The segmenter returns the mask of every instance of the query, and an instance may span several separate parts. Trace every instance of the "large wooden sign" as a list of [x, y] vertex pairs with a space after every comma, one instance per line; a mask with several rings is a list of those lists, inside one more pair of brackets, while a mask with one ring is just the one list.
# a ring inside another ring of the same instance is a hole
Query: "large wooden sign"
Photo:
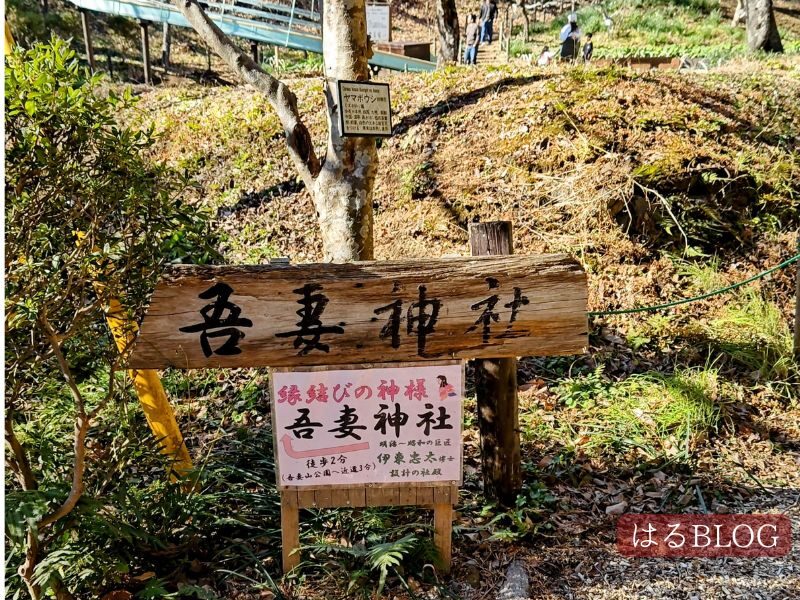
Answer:
[[157, 286], [129, 362], [131, 368], [184, 368], [333, 365], [349, 363], [415, 361], [434, 359], [578, 354], [587, 346], [587, 290], [585, 274], [577, 262], [565, 255], [454, 258], [341, 264], [273, 265], [237, 267], [179, 266], [169, 270]]

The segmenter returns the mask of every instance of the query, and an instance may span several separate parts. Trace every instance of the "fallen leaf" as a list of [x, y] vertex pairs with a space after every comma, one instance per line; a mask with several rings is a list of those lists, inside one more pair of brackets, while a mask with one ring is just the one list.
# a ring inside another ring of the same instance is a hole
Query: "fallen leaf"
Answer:
[[611, 515], [615, 515], [624, 513], [628, 506], [628, 503], [625, 501], [621, 501], [621, 502], [607, 506], [604, 513]]

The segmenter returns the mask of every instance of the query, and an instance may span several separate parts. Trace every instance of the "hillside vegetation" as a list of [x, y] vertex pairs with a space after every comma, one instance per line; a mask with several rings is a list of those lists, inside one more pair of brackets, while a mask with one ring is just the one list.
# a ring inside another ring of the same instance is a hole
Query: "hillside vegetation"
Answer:
[[[584, 33], [594, 33], [595, 58], [612, 58], [650, 56], [663, 57], [691, 57], [719, 60], [748, 55], [744, 26], [730, 26], [735, 3], [715, 0], [611, 0], [602, 3], [582, 5], [577, 12], [579, 25]], [[776, 18], [786, 53], [796, 54], [800, 52], [800, 17], [790, 1], [777, 0], [775, 4]], [[563, 15], [548, 23], [537, 23], [532, 26], [532, 40], [530, 44], [521, 43], [519, 34], [512, 47], [512, 54], [540, 51], [543, 44], [557, 44], [558, 32], [567, 19]], [[612, 29], [608, 30], [604, 23], [604, 13], [610, 15], [613, 21]], [[517, 26], [521, 27], [521, 21], [517, 18]]]
[[[796, 271], [794, 266], [735, 290], [668, 310], [590, 317], [590, 349], [584, 356], [519, 360], [520, 408], [524, 488], [510, 509], [488, 502], [483, 495], [472, 373], [468, 367], [464, 416], [464, 479], [455, 523], [453, 576], [445, 579], [435, 571], [429, 510], [379, 507], [303, 512], [304, 561], [300, 572], [281, 579], [279, 497], [275, 487], [267, 369], [166, 371], [161, 376], [197, 470], [192, 489], [171, 481], [128, 380], [118, 375], [115, 401], [99, 412], [89, 436], [85, 495], [59, 533], [48, 538], [50, 552], [38, 576], [43, 582], [54, 572], [78, 598], [111, 598], [303, 598], [376, 597], [386, 575], [385, 597], [493, 598], [510, 559], [523, 562], [541, 598], [790, 597], [800, 585], [798, 556], [758, 561], [628, 562], [614, 551], [614, 521], [621, 512], [784, 512], [797, 521], [800, 448], [800, 369], [792, 354], [792, 321]], [[790, 56], [739, 58], [709, 72], [634, 71], [614, 66], [532, 68], [521, 62], [501, 67], [449, 67], [427, 75], [379, 73], [392, 87], [394, 136], [381, 142], [374, 200], [376, 259], [467, 255], [469, 222], [502, 219], [513, 220], [515, 253], [568, 252], [588, 273], [590, 311], [642, 307], [704, 294], [747, 278], [796, 254], [800, 209], [800, 62]], [[314, 208], [287, 155], [282, 127], [263, 95], [225, 83], [229, 75], [215, 60], [213, 85], [188, 31], [176, 41], [175, 62], [186, 61], [158, 86], [132, 86], [137, 102], [113, 113], [120, 125], [147, 130], [146, 164], [164, 162], [184, 177], [176, 194], [209, 229], [207, 259], [229, 264], [260, 264], [282, 255], [299, 264], [321, 260], [322, 252]], [[41, 482], [66, 481], [70, 472], [74, 410], [62, 380], [46, 379], [18, 419], [19, 441], [36, 455], [31, 467]], [[660, 20], [686, 29], [683, 36], [665, 30], [661, 45], [708, 35], [713, 44], [725, 45], [727, 15], [704, 21], [716, 3], [693, 0], [612, 2], [610, 6], [638, 21], [643, 36], [650, 36]], [[294, 91], [316, 146], [324, 147], [326, 126], [319, 63], [284, 54], [277, 68]], [[82, 356], [111, 341], [100, 321], [72, 355], [81, 366], [79, 388], [94, 404], [112, 384]], [[98, 37], [98, 48], [118, 48], [124, 76], [136, 77], [136, 24], [97, 18], [113, 34]], [[23, 561], [16, 546], [6, 566], [13, 593], [23, 590], [14, 569]], [[633, 35], [621, 16], [618, 47], [650, 43]], [[30, 517], [23, 505], [13, 516], [18, 534]], [[36, 497], [37, 511], [66, 490], [52, 485], [52, 497]], [[58, 16], [67, 31], [77, 22], [66, 12]], [[130, 87], [110, 79], [103, 92]], [[23, 495], [9, 474], [5, 488]], [[540, 32], [552, 39], [556, 24]]]
[[[749, 63], [706, 74], [599, 69], [451, 68], [426, 76], [391, 75], [396, 135], [382, 143], [374, 209], [377, 259], [467, 254], [467, 223], [477, 220], [512, 219], [517, 253], [569, 251], [589, 272], [590, 310], [642, 306], [705, 293], [745, 278], [795, 253], [800, 199], [798, 72], [791, 62]], [[408, 572], [398, 573], [393, 593], [433, 586], [446, 595], [466, 584], [486, 593], [498, 581], [491, 557], [498, 551], [523, 555], [551, 598], [566, 589], [601, 598], [604, 574], [578, 582], [579, 565], [613, 549], [613, 514], [625, 509], [657, 511], [735, 510], [764, 492], [770, 506], [785, 506], [784, 490], [797, 484], [796, 441], [800, 435], [799, 372], [791, 357], [792, 270], [730, 293], [667, 311], [592, 319], [590, 354], [568, 359], [521, 360], [521, 423], [526, 485], [514, 511], [487, 506], [481, 498], [477, 434], [469, 401], [465, 421], [465, 482], [460, 511], [454, 584], [444, 590], [421, 570], [429, 537], [416, 528], [414, 547], [400, 545]], [[321, 248], [310, 198], [298, 183], [284, 149], [281, 128], [261, 97], [247, 89], [190, 87], [148, 90], [124, 121], [155, 128], [161, 139], [152, 156], [186, 171], [198, 185], [190, 194], [198, 207], [212, 212], [225, 262], [246, 265], [285, 255], [296, 263], [319, 260]], [[268, 432], [262, 374], [231, 380], [228, 375], [172, 374], [191, 447], [208, 448], [211, 490], [227, 480], [225, 460], [233, 455], [248, 474], [263, 460], [254, 447]], [[376, 511], [319, 513], [304, 528], [304, 539], [313, 546], [306, 573], [325, 560], [325, 571], [286, 589], [302, 595], [327, 586], [365, 586], [370, 563], [358, 558], [358, 544], [390, 544], [410, 533], [402, 523], [429, 518], [413, 511]], [[291, 80], [317, 143], [322, 144], [321, 82], [313, 77]], [[619, 585], [635, 598], [653, 581], [661, 592], [692, 583], [661, 571], [651, 581], [619, 573]], [[231, 499], [243, 513], [276, 524], [261, 495]], [[264, 583], [264, 569], [230, 548], [223, 553], [247, 577]], [[251, 540], [246, 552], [275, 559], [267, 537]], [[238, 432], [235, 443], [208, 431], [209, 423]], [[795, 584], [778, 577], [769, 587], [778, 596]], [[255, 488], [269, 498], [272, 485], [262, 482]], [[589, 554], [574, 549], [576, 535]]]

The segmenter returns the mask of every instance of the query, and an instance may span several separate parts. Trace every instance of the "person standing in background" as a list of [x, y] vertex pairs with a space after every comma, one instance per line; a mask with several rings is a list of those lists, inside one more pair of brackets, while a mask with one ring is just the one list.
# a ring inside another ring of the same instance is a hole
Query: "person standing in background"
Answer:
[[581, 33], [576, 22], [569, 23], [570, 30], [566, 38], [562, 41], [560, 54], [562, 62], [574, 62], [580, 54], [580, 43]]
[[470, 15], [470, 20], [466, 28], [465, 36], [466, 38], [466, 46], [464, 54], [464, 63], [473, 65], [476, 64], [477, 52], [477, 47], [479, 43], [479, 30], [475, 13]]
[[480, 10], [481, 33], [480, 40], [481, 43], [485, 42], [491, 44], [493, 35], [493, 22], [497, 13], [497, 7], [496, 0], [484, 0]]
[[568, 21], [560, 32], [559, 39], [562, 44], [566, 41], [568, 37], [572, 35], [576, 42], [579, 42], [581, 34], [579, 27], [577, 25], [577, 14], [573, 12], [568, 15]]
[[591, 61], [593, 53], [592, 33], [587, 33], [586, 38], [587, 40], [583, 47], [583, 60], [586, 64]]

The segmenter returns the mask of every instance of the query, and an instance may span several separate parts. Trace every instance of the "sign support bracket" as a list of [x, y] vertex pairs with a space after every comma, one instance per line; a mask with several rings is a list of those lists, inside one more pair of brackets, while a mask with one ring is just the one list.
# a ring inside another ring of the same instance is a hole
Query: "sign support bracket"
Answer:
[[441, 558], [440, 573], [449, 573], [452, 559], [452, 526], [454, 515], [453, 505], [458, 501], [458, 483], [433, 485], [408, 483], [387, 485], [373, 484], [337, 489], [331, 486], [321, 486], [314, 488], [280, 490], [281, 501], [282, 568], [286, 574], [300, 565], [299, 512], [300, 508], [323, 508], [377, 506], [419, 506], [433, 511], [434, 533], [434, 544]]

